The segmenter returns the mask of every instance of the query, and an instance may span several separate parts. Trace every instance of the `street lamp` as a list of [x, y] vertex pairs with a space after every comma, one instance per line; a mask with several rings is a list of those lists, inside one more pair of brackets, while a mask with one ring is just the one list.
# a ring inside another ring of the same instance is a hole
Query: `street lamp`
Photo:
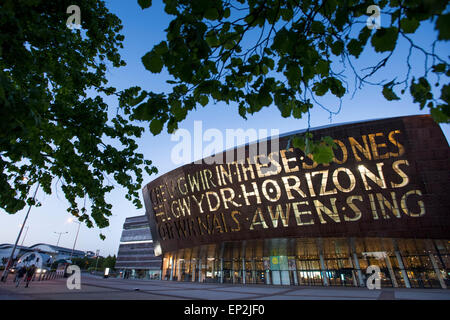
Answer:
[[81, 222], [74, 221], [73, 218], [69, 218], [69, 222], [74, 222], [79, 224], [76, 236], [72, 250], [70, 257], [69, 261], [70, 259], [71, 261], [74, 252], [78, 236], [81, 224]]
[[[32, 205], [33, 204], [30, 204], [26, 215], [23, 222], [17, 238], [6, 266], [3, 272], [1, 279], [2, 282], [5, 282], [8, 275], [9, 268], [14, 258], [14, 254], [19, 240], [23, 231], [25, 225], [27, 221]], [[38, 182], [36, 189], [33, 196], [33, 202], [35, 201], [36, 195], [40, 185], [40, 182]]]
[[26, 231], [24, 237], [22, 239], [21, 246], [23, 246], [25, 238], [26, 238], [29, 227], [30, 226], [26, 226]]
[[95, 272], [97, 272], [98, 263], [99, 255], [100, 250], [97, 250], [96, 253], [97, 259], [96, 263]]
[[54, 232], [54, 233], [59, 235], [58, 240], [56, 246], [58, 247], [61, 235], [63, 234], [67, 234], [69, 232]]

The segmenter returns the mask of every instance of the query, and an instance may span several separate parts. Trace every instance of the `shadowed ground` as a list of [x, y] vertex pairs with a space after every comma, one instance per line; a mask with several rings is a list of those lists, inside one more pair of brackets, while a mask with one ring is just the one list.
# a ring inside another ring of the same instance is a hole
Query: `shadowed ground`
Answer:
[[249, 285], [211, 284], [159, 281], [108, 279], [83, 273], [80, 290], [69, 290], [66, 285], [67, 279], [59, 279], [31, 282], [29, 288], [24, 288], [23, 282], [19, 288], [15, 288], [12, 275], [6, 283], [0, 283], [0, 300], [34, 300], [38, 299], [59, 300], [171, 300], [177, 299], [214, 300], [323, 300], [391, 300], [406, 299], [429, 300], [450, 300], [450, 291], [442, 289], [404, 289], [384, 288], [380, 290], [369, 290], [364, 288], [283, 286]]

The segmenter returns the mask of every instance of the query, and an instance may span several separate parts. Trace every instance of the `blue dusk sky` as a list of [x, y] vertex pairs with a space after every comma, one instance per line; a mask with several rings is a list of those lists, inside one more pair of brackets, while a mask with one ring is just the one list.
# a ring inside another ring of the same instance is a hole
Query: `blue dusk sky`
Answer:
[[[149, 91], [160, 92], [167, 91], [170, 87], [165, 81], [171, 79], [164, 68], [161, 74], [153, 74], [145, 70], [141, 62], [141, 57], [155, 45], [165, 39], [165, 31], [172, 17], [165, 14], [162, 0], [154, 0], [152, 7], [142, 11], [136, 0], [107, 0], [107, 7], [121, 19], [124, 27], [121, 33], [125, 35], [124, 47], [120, 53], [128, 65], [119, 69], [110, 69], [108, 73], [110, 84], [120, 90], [137, 85]], [[330, 113], [316, 105], [311, 112], [311, 127], [380, 118], [429, 113], [428, 109], [420, 110], [418, 105], [414, 104], [408, 90], [400, 101], [388, 102], [382, 96], [380, 87], [365, 86], [353, 96], [349, 94], [344, 97], [341, 111], [330, 118]], [[213, 128], [220, 130], [225, 136], [225, 129], [251, 128], [258, 129], [278, 129], [281, 134], [307, 128], [307, 119], [282, 118], [277, 108], [273, 106], [264, 109], [245, 120], [239, 116], [237, 105], [220, 103], [215, 104], [211, 101], [205, 108], [200, 107], [189, 114], [179, 127], [193, 132], [194, 121], [202, 121], [203, 131]], [[36, 196], [43, 206], [32, 209], [27, 224], [29, 228], [23, 245], [42, 243], [56, 244], [59, 236], [54, 232], [69, 232], [62, 235], [59, 245], [72, 248], [78, 225], [67, 221], [71, 216], [66, 210], [67, 204], [62, 191], [54, 188], [52, 196], [45, 194], [41, 189]], [[97, 228], [89, 229], [82, 224], [76, 248], [80, 250], [100, 250], [100, 255], [117, 254], [123, 224], [126, 217], [144, 214], [144, 209], [136, 209], [133, 204], [125, 199], [125, 191], [118, 187], [107, 196], [107, 201], [113, 205], [113, 215], [110, 219], [110, 226], [101, 230]], [[147, 128], [146, 132], [138, 142], [140, 152], [159, 169], [158, 175], [152, 176], [145, 175], [144, 181], [148, 183], [153, 179], [180, 166], [171, 162], [171, 152], [177, 142], [171, 141], [171, 136], [164, 132], [155, 137], [149, 132], [147, 125], [143, 123]], [[8, 215], [5, 211], [0, 211], [0, 243], [14, 243], [26, 213], [26, 208], [14, 215]], [[376, 80], [391, 79], [393, 74], [398, 73], [404, 78], [406, 70], [406, 57], [410, 46], [403, 39], [398, 45], [399, 50], [385, 69], [380, 72]], [[384, 56], [367, 50], [356, 64], [358, 69], [374, 65]], [[416, 51], [412, 56], [413, 68], [411, 76], [424, 76], [424, 55]], [[422, 43], [425, 48], [430, 44], [430, 35], [435, 32], [430, 24], [420, 28], [413, 38]], [[319, 101], [331, 111], [338, 111], [339, 101], [331, 96], [326, 96]], [[450, 51], [449, 42], [436, 47], [436, 53], [445, 58]], [[113, 97], [107, 99], [111, 112], [116, 112], [118, 101]], [[450, 125], [440, 125], [448, 141], [450, 137]], [[381, 27], [387, 27], [391, 20], [381, 15]], [[107, 236], [103, 242], [99, 237], [100, 231]], [[81, 8], [81, 19], [83, 19], [83, 8]], [[18, 244], [22, 244], [24, 234]], [[351, 75], [345, 68], [346, 74]], [[349, 77], [350, 84], [353, 79]]]

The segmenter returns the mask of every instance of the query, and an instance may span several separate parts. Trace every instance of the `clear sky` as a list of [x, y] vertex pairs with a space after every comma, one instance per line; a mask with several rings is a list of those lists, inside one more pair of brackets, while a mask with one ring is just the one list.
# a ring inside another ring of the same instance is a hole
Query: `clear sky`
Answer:
[[[110, 84], [120, 89], [138, 85], [145, 89], [160, 92], [169, 88], [165, 81], [170, 79], [165, 71], [158, 75], [145, 71], [140, 58], [156, 44], [165, 39], [164, 29], [168, 26], [171, 17], [165, 14], [161, 0], [154, 0], [151, 8], [142, 11], [136, 0], [107, 0], [107, 5], [122, 21], [124, 28], [122, 32], [125, 36], [124, 48], [121, 53], [128, 66], [108, 72]], [[316, 106], [311, 113], [311, 127], [354, 121], [366, 120], [378, 118], [429, 113], [426, 108], [421, 111], [408, 94], [403, 95], [401, 101], [389, 102], [382, 97], [380, 88], [365, 87], [352, 98], [350, 94], [344, 98], [341, 112], [330, 119], [329, 113]], [[250, 128], [259, 129], [278, 129], [281, 134], [287, 132], [307, 128], [307, 119], [288, 119], [282, 118], [277, 108], [273, 106], [264, 109], [245, 120], [239, 116], [236, 105], [214, 104], [210, 102], [207, 106], [190, 113], [180, 126], [193, 132], [194, 121], [199, 120], [203, 121], [203, 131], [214, 127], [225, 133], [226, 129]], [[70, 217], [66, 210], [66, 202], [62, 190], [55, 190], [51, 196], [39, 191], [37, 197], [42, 204], [40, 208], [32, 208], [27, 224], [29, 228], [23, 245], [31, 245], [39, 242], [56, 244], [59, 236], [53, 232], [69, 232], [62, 235], [59, 245], [72, 248], [77, 230], [78, 224], [67, 222]], [[100, 231], [107, 236], [105, 241], [100, 240], [98, 228], [89, 229], [82, 224], [76, 248], [80, 250], [100, 250], [100, 255], [117, 254], [123, 224], [126, 217], [144, 214], [144, 209], [138, 210], [124, 198], [124, 189], [117, 188], [106, 198], [113, 206], [109, 227]], [[158, 176], [180, 166], [170, 162], [171, 149], [176, 145], [165, 132], [154, 138], [148, 131], [139, 141], [139, 151], [152, 161], [159, 171]], [[26, 213], [26, 208], [12, 216], [0, 210], [0, 243], [14, 243]], [[389, 79], [392, 73], [406, 70], [406, 55], [409, 48], [405, 42], [401, 42], [399, 52], [385, 70], [380, 73], [379, 79]], [[360, 68], [376, 64], [381, 55], [369, 52], [358, 64]], [[429, 35], [435, 31], [430, 27], [422, 27], [414, 37], [425, 44], [430, 39]], [[423, 75], [423, 55], [416, 53], [412, 57], [418, 67], [413, 70], [413, 75], [419, 76]], [[326, 96], [320, 102], [332, 110], [337, 110], [337, 100]], [[450, 52], [450, 45], [447, 43], [437, 48], [437, 53], [444, 57]], [[440, 125], [449, 142], [450, 140], [450, 125]], [[114, 97], [107, 100], [114, 113], [118, 104]], [[381, 27], [386, 26], [390, 22], [382, 16]], [[146, 183], [157, 177], [145, 175]], [[18, 243], [22, 244], [24, 234]], [[81, 20], [84, 11], [81, 7]]]

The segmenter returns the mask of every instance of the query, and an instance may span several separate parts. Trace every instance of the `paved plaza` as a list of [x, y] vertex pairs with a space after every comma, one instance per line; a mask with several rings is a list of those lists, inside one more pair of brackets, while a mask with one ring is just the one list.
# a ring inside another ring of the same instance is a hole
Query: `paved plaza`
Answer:
[[252, 285], [211, 284], [162, 281], [128, 280], [111, 278], [107, 279], [83, 273], [80, 290], [69, 290], [66, 286], [66, 278], [43, 281], [35, 281], [31, 283], [29, 288], [24, 288], [23, 284], [16, 289], [11, 276], [6, 284], [0, 282], [0, 300], [145, 300], [181, 300], [186, 299], [193, 300], [395, 300], [411, 299], [426, 300], [450, 300], [450, 291], [441, 289], [404, 289], [384, 288], [380, 290], [369, 290], [365, 288], [280, 286]]

